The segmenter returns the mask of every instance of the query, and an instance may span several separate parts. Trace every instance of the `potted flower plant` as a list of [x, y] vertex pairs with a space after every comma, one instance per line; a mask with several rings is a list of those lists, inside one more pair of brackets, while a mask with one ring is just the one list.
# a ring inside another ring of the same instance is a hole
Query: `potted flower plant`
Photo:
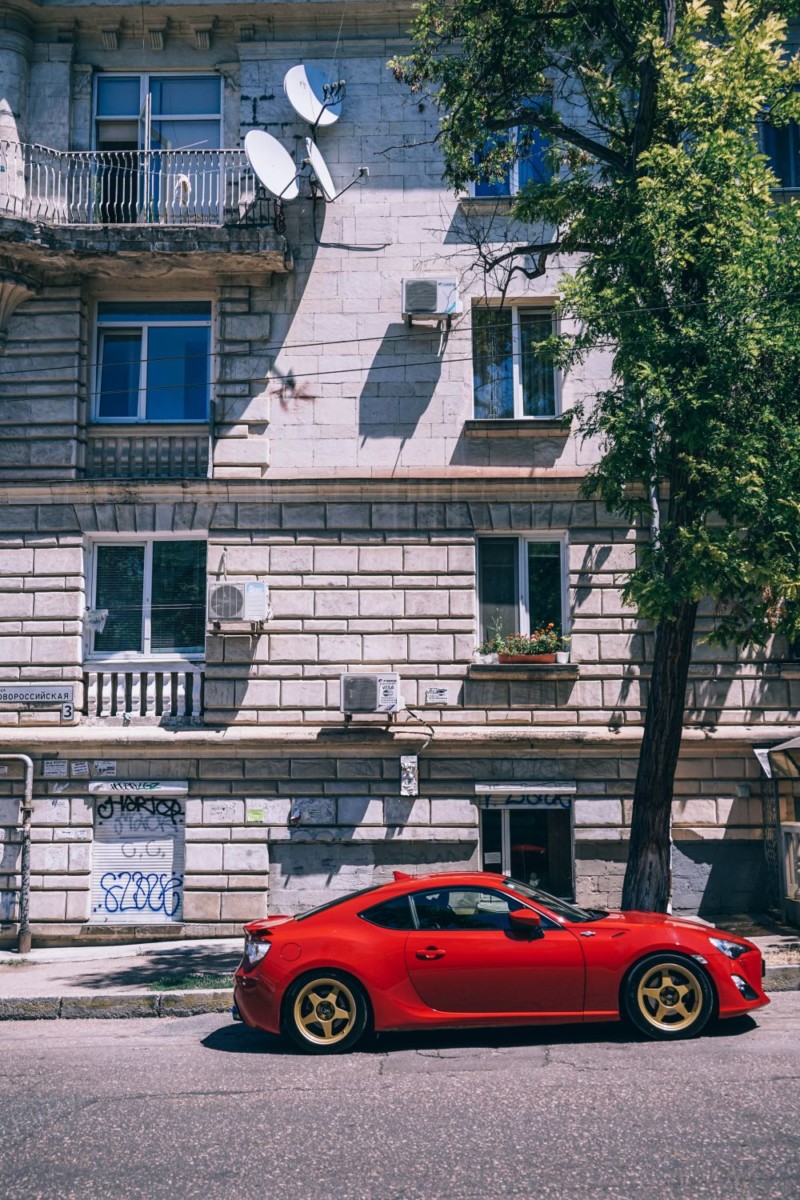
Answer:
[[563, 634], [560, 639], [560, 643], [559, 647], [556, 651], [556, 662], [560, 664], [568, 664], [570, 655], [570, 646], [571, 638]]
[[502, 647], [498, 647], [499, 663], [555, 663], [556, 653], [561, 642], [561, 636], [553, 623], [549, 624], [533, 631], [528, 635], [515, 633], [503, 639]]
[[477, 661], [487, 664], [498, 663], [498, 653], [504, 642], [502, 631], [502, 620], [496, 615], [491, 624], [490, 631], [485, 638], [475, 649], [475, 654]]

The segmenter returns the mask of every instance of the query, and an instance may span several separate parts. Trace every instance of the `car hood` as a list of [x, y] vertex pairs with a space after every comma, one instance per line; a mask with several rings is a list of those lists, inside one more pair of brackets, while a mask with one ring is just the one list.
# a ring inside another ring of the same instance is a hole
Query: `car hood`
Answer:
[[691, 932], [731, 939], [738, 942], [751, 944], [748, 939], [739, 934], [729, 933], [710, 923], [689, 917], [677, 917], [669, 914], [641, 911], [611, 911], [597, 921], [597, 929], [613, 927], [619, 929], [626, 927], [646, 927], [664, 932], [672, 930], [679, 934]]
[[662, 930], [671, 929], [678, 931], [692, 930], [696, 932], [717, 932], [714, 926], [701, 920], [696, 920], [691, 918], [677, 917], [667, 914], [643, 911], [611, 911], [604, 915], [597, 923], [607, 928], [611, 925], [618, 927], [625, 926], [648, 926]]

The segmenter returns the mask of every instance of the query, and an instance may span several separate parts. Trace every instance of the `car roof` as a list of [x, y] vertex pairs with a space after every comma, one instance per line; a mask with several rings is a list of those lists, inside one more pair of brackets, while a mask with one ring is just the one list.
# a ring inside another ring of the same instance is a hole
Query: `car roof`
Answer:
[[400, 877], [388, 882], [384, 887], [396, 887], [400, 890], [408, 890], [420, 886], [429, 886], [433, 884], [457, 884], [463, 886], [473, 886], [481, 884], [491, 884], [495, 886], [503, 883], [505, 877], [500, 873], [479, 872], [471, 871], [447, 871], [445, 872], [432, 872], [421, 875], [405, 876], [398, 872]]

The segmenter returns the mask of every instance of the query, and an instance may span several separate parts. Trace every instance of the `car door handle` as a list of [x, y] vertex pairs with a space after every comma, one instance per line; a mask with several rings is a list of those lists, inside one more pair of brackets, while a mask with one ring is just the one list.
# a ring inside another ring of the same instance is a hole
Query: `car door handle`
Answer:
[[434, 960], [444, 957], [445, 953], [446, 952], [434, 946], [430, 946], [422, 950], [416, 952], [416, 957], [421, 960]]

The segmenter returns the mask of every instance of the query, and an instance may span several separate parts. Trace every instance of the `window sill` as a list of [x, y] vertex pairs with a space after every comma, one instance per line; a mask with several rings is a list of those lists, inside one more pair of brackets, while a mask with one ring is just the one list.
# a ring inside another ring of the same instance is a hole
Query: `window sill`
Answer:
[[464, 424], [464, 435], [469, 438], [556, 437], [567, 438], [570, 432], [569, 428], [564, 428], [561, 416], [540, 418], [484, 418], [467, 420]]
[[468, 669], [469, 678], [490, 679], [545, 680], [569, 680], [578, 679], [580, 675], [580, 664], [572, 663], [560, 664], [556, 663], [540, 664], [535, 663], [523, 664], [482, 664], [472, 663]]
[[144, 420], [115, 421], [95, 419], [89, 425], [89, 434], [119, 436], [140, 434], [144, 431], [152, 431], [164, 436], [180, 436], [207, 430], [209, 426], [209, 418], [180, 422], [174, 421]]
[[202, 670], [206, 664], [202, 653], [193, 655], [176, 653], [168, 656], [145, 655], [120, 657], [86, 657], [82, 665], [85, 671], [120, 673], [125, 672], [162, 672], [196, 670]]
[[458, 198], [459, 206], [466, 209], [472, 208], [481, 209], [485, 209], [490, 207], [505, 210], [509, 209], [517, 198], [516, 194], [512, 195], [511, 194], [491, 196], [475, 196], [464, 194]]

